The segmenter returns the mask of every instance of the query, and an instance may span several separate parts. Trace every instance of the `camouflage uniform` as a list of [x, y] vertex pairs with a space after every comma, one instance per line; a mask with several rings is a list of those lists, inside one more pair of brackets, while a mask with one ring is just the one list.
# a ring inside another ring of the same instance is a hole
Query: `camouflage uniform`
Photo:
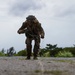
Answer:
[[32, 50], [31, 52], [32, 46], [32, 40], [36, 41], [35, 42], [33, 51], [34, 53], [34, 59], [37, 57], [40, 45], [40, 37], [43, 38], [44, 38], [44, 31], [42, 27], [41, 28], [41, 23], [39, 23], [39, 22], [36, 18], [35, 16], [31, 15], [29, 15], [26, 19], [25, 23], [24, 21], [23, 23], [19, 30], [18, 31], [19, 34], [25, 33], [25, 34], [27, 38], [26, 37], [26, 41], [25, 44], [26, 42], [27, 52], [27, 59], [30, 59], [31, 54]]

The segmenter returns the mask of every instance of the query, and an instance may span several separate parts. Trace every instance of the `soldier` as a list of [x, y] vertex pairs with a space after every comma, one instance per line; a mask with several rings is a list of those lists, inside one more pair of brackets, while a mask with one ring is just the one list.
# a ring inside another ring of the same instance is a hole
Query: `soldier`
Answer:
[[27, 51], [27, 59], [30, 59], [32, 50], [32, 40], [36, 41], [35, 42], [33, 52], [35, 53], [33, 54], [34, 58], [32, 59], [37, 59], [38, 51], [39, 53], [40, 41], [40, 36], [43, 40], [45, 34], [43, 28], [41, 27], [41, 23], [39, 23], [39, 22], [36, 18], [36, 17], [32, 15], [28, 15], [30, 16], [26, 17], [26, 21], [25, 22], [24, 21], [22, 25], [17, 32], [20, 34], [25, 33], [26, 37], [26, 42], [25, 40]]

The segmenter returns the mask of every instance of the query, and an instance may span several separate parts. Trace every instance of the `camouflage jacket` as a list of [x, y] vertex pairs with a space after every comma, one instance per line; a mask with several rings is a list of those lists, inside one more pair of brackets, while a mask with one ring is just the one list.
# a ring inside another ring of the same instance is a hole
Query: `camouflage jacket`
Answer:
[[[33, 23], [30, 23], [26, 21], [25, 22], [24, 21], [22, 25], [19, 29], [18, 32], [19, 34], [19, 32], [22, 33], [26, 30], [30, 31], [29, 32], [29, 34], [37, 35], [40, 36], [41, 34], [41, 38], [44, 38], [45, 33], [44, 32], [43, 27], [42, 29], [41, 23], [37, 22]], [[23, 32], [21, 32], [21, 31], [22, 31]]]

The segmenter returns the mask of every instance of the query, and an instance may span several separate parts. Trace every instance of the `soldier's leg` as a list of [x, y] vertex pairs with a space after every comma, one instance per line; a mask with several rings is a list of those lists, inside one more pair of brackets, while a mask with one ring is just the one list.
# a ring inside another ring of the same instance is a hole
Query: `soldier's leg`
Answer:
[[38, 53], [40, 46], [40, 38], [36, 39], [35, 38], [35, 43], [33, 51], [34, 51], [34, 58], [35, 60], [38, 55]]
[[32, 44], [32, 40], [29, 38], [26, 39], [26, 43], [27, 53], [27, 59], [30, 59], [31, 55], [32, 47], [31, 42]]

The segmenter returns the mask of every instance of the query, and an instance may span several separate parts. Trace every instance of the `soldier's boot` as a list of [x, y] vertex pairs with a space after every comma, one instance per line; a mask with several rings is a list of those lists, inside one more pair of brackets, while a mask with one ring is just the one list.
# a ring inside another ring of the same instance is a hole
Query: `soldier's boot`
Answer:
[[30, 59], [31, 55], [32, 45], [27, 45], [27, 58], [25, 59]]
[[34, 58], [32, 59], [38, 59], [37, 56], [38, 56], [39, 46], [37, 45], [35, 45], [33, 50], [34, 52]]

